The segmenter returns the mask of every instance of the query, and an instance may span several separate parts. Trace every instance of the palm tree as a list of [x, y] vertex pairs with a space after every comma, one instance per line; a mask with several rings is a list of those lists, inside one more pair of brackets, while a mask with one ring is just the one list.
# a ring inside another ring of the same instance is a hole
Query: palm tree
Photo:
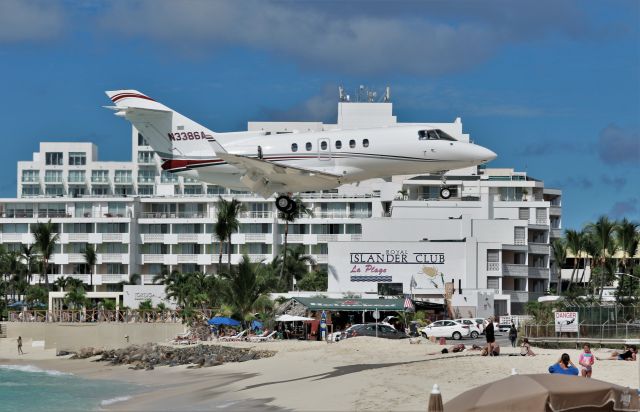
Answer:
[[296, 245], [295, 247], [283, 249], [282, 255], [277, 257], [272, 266], [280, 269], [280, 275], [285, 274], [285, 278], [280, 277], [280, 282], [284, 281], [286, 290], [293, 290], [293, 278], [297, 281], [302, 279], [304, 275], [309, 272], [308, 267], [317, 265], [315, 259], [311, 256], [304, 253], [304, 245]]
[[574, 261], [573, 268], [568, 286], [566, 291], [570, 291], [572, 285], [578, 269], [578, 265], [581, 253], [582, 253], [584, 241], [584, 236], [581, 232], [574, 230], [565, 230], [566, 245], [566, 249], [571, 252], [574, 256]]
[[29, 284], [32, 280], [33, 272], [37, 263], [34, 254], [35, 250], [33, 244], [29, 245], [21, 244], [21, 255], [24, 262], [27, 277]]
[[16, 294], [22, 273], [24, 273], [23, 266], [21, 260], [20, 254], [14, 251], [10, 251], [1, 255], [2, 259], [2, 266], [4, 275], [9, 279], [8, 283], [11, 294], [12, 299], [16, 300]]
[[77, 278], [71, 277], [67, 277], [66, 280], [66, 288], [68, 288], [70, 292], [78, 288], [83, 288], [84, 290], [84, 282], [81, 280]]
[[[241, 202], [234, 198], [229, 201], [225, 200], [220, 195], [217, 207], [217, 221], [214, 230], [220, 242], [220, 246], [222, 246], [222, 242], [226, 240], [227, 242], [227, 252], [228, 258], [227, 271], [231, 272], [231, 253], [232, 247], [231, 240], [232, 234], [238, 231], [240, 224], [238, 217], [243, 208], [243, 206]], [[219, 265], [221, 265], [221, 260], [222, 252], [220, 250]]]
[[97, 260], [97, 256], [96, 251], [92, 244], [87, 245], [83, 254], [85, 261], [89, 268], [90, 280], [90, 285], [95, 291], [95, 287], [93, 284], [93, 276], [94, 268], [96, 264]]
[[237, 268], [233, 273], [225, 273], [221, 282], [220, 288], [224, 301], [231, 306], [236, 314], [244, 321], [250, 320], [254, 313], [266, 305], [265, 300], [269, 298], [266, 294], [269, 288], [269, 276], [267, 267], [260, 263], [252, 263], [248, 256], [244, 255]]
[[27, 287], [25, 295], [25, 301], [30, 305], [47, 305], [48, 291], [44, 288], [40, 286], [36, 285], [31, 285]]
[[154, 275], [152, 279], [152, 283], [155, 284], [165, 284], [168, 280], [170, 274], [167, 266], [163, 265], [160, 272]]
[[596, 222], [588, 225], [589, 232], [591, 232], [599, 250], [599, 257], [601, 270], [600, 293], [600, 301], [602, 300], [604, 285], [605, 287], [605, 266], [607, 259], [607, 255], [614, 255], [616, 246], [613, 240], [613, 233], [616, 226], [615, 222], [610, 220], [607, 216], [600, 216]]
[[555, 239], [552, 244], [552, 252], [555, 263], [557, 269], [558, 287], [558, 294], [561, 295], [562, 293], [562, 279], [561, 274], [562, 266], [566, 260], [567, 254], [566, 242], [562, 239]]
[[54, 286], [58, 288], [60, 291], [64, 291], [67, 286], [68, 286], [70, 277], [60, 276], [53, 282]]
[[[589, 266], [593, 269], [594, 262], [599, 259], [599, 250], [597, 244], [594, 240], [592, 235], [588, 232], [584, 232], [585, 236], [583, 247], [585, 252], [583, 256], [583, 269], [582, 274], [580, 279], [580, 283], [583, 284], [586, 270], [587, 266], [587, 260], [589, 260]], [[595, 294], [595, 286], [592, 284], [589, 289], [593, 290], [593, 294]], [[592, 283], [592, 276], [590, 279], [590, 283]]]
[[[623, 273], [629, 275], [633, 275], [633, 271], [634, 257], [638, 249], [639, 238], [637, 229], [639, 225], [625, 218], [616, 226], [614, 230], [615, 238], [617, 245], [622, 254], [621, 264]], [[620, 286], [628, 285], [629, 293], [630, 296], [633, 288], [633, 277], [628, 276], [628, 279], [621, 278], [619, 281]]]
[[87, 299], [85, 291], [83, 287], [75, 287], [69, 291], [66, 295], [64, 299], [65, 304], [66, 304], [73, 309], [76, 309], [85, 306], [87, 303]]
[[285, 268], [287, 260], [288, 238], [289, 223], [294, 223], [297, 219], [305, 217], [313, 217], [313, 213], [311, 209], [307, 208], [306, 206], [298, 196], [294, 201], [296, 206], [289, 212], [279, 212], [279, 218], [285, 221], [285, 226], [284, 231], [283, 254], [283, 263], [286, 263], [281, 266], [280, 277], [281, 281], [285, 276]]
[[39, 222], [34, 228], [34, 234], [35, 241], [34, 245], [41, 255], [43, 264], [42, 267], [43, 275], [45, 279], [45, 286], [49, 291], [49, 280], [48, 273], [49, 261], [54, 251], [55, 245], [59, 239], [59, 234], [54, 232], [55, 226], [50, 219], [47, 223]]

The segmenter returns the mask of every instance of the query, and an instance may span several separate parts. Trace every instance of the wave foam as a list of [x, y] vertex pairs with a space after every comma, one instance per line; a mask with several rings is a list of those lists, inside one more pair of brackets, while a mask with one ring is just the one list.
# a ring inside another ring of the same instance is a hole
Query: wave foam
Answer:
[[115, 403], [127, 401], [127, 400], [131, 399], [131, 396], [124, 396], [120, 397], [117, 397], [101, 401], [101, 406], [107, 406]]
[[74, 375], [72, 374], [59, 371], [55, 370], [50, 370], [42, 369], [36, 366], [32, 365], [0, 365], [0, 369], [10, 370], [31, 373], [44, 373], [51, 376], [63, 376]]

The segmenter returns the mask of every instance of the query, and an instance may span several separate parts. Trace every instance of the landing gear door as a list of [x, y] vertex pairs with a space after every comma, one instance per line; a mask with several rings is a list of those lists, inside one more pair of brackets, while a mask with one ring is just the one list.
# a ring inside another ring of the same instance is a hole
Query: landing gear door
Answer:
[[330, 139], [324, 138], [318, 140], [318, 159], [323, 162], [332, 163], [331, 147], [331, 143]]

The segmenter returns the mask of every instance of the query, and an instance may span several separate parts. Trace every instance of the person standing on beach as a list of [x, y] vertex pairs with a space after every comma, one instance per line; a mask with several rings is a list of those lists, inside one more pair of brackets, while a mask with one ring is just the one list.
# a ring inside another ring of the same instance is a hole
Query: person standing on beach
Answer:
[[516, 346], [517, 335], [518, 333], [514, 323], [512, 323], [510, 327], [508, 336], [513, 348], [517, 347]]
[[24, 354], [22, 350], [22, 339], [20, 335], [17, 340], [18, 352], [19, 355], [23, 355]]
[[592, 366], [595, 362], [595, 358], [591, 352], [589, 343], [583, 346], [583, 353], [579, 357], [579, 363], [582, 367], [581, 375], [587, 378], [591, 378], [592, 374]]
[[493, 348], [495, 340], [495, 334], [494, 329], [493, 318], [491, 315], [488, 319], [488, 323], [485, 329], [485, 334], [487, 345], [488, 353], [491, 355], [493, 352]]

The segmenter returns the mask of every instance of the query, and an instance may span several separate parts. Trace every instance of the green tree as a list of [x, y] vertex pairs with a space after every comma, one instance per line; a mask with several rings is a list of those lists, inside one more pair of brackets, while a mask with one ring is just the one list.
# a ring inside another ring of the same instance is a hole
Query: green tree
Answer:
[[581, 231], [571, 230], [565, 230], [566, 245], [566, 249], [573, 254], [574, 258], [574, 262], [572, 271], [569, 283], [567, 289], [569, 291], [572, 285], [578, 269], [579, 260], [584, 246], [584, 235]]
[[[609, 256], [614, 255], [616, 247], [613, 237], [613, 233], [616, 226], [615, 222], [610, 220], [607, 216], [600, 216], [596, 222], [588, 225], [588, 229], [592, 235], [594, 240], [596, 243], [599, 250], [601, 273], [605, 274], [605, 266]], [[599, 298], [601, 302], [604, 289], [606, 276], [600, 276], [600, 291]]]
[[[584, 249], [585, 253], [583, 256], [583, 268], [580, 283], [584, 284], [584, 279], [586, 271], [587, 266], [591, 266], [590, 267], [592, 271], [595, 266], [595, 262], [599, 260], [599, 254], [600, 252], [597, 243], [593, 238], [592, 234], [586, 231], [587, 235], [585, 237], [584, 245]], [[593, 281], [593, 277], [590, 276], [588, 289], [590, 290], [592, 295], [595, 295], [596, 287], [597, 283]]]
[[116, 308], [116, 301], [113, 299], [102, 299], [100, 302], [102, 306], [103, 309], [107, 311], [114, 311]]
[[305, 291], [326, 291], [328, 287], [328, 275], [326, 271], [312, 271], [305, 274], [302, 278], [297, 284], [299, 289]]
[[54, 286], [58, 288], [59, 291], [65, 291], [65, 288], [67, 288], [69, 281], [70, 278], [65, 276], [60, 276], [53, 282]]
[[[243, 209], [243, 204], [233, 197], [230, 202], [220, 196], [217, 205], [217, 220], [214, 226], [214, 231], [220, 242], [220, 247], [226, 239], [227, 245], [227, 253], [228, 257], [227, 270], [229, 273], [231, 270], [231, 255], [232, 245], [231, 240], [232, 234], [238, 231], [240, 225], [239, 216], [240, 213]], [[218, 270], [220, 271], [221, 263], [222, 249], [221, 247], [219, 259], [219, 266]]]
[[41, 286], [35, 285], [31, 285], [26, 288], [25, 300], [29, 306], [48, 305], [48, 293], [47, 289]]
[[153, 310], [151, 299], [147, 299], [139, 303], [138, 309], [142, 311], [149, 311]]
[[[628, 275], [633, 275], [634, 257], [638, 250], [639, 237], [638, 228], [639, 224], [624, 218], [616, 227], [614, 230], [615, 238], [618, 248], [622, 253], [621, 265], [622, 267], [622, 272]], [[620, 279], [621, 283], [629, 283], [630, 288], [635, 282], [631, 276], [625, 276], [629, 279], [624, 280]]]
[[28, 282], [30, 283], [32, 281], [32, 277], [34, 272], [38, 266], [37, 258], [35, 255], [35, 249], [34, 244], [29, 245], [23, 244], [21, 246], [21, 256], [24, 264]]
[[232, 307], [235, 314], [245, 321], [250, 320], [255, 312], [257, 312], [266, 305], [265, 299], [269, 299], [266, 293], [268, 291], [270, 278], [267, 267], [260, 263], [252, 263], [248, 256], [244, 255], [236, 270], [231, 273], [223, 273], [220, 288], [221, 294], [225, 303]]
[[65, 294], [64, 303], [72, 309], [79, 309], [86, 306], [88, 302], [86, 295], [85, 289], [82, 287], [75, 287]]
[[93, 276], [94, 270], [97, 260], [97, 256], [96, 251], [93, 245], [90, 244], [86, 246], [83, 255], [84, 259], [89, 268], [90, 278], [90, 285], [93, 290], [95, 290], [95, 286], [93, 284]]
[[307, 208], [303, 201], [298, 196], [295, 200], [295, 207], [289, 212], [279, 212], [279, 218], [284, 221], [283, 252], [282, 264], [280, 270], [280, 279], [283, 280], [287, 277], [293, 279], [286, 273], [287, 265], [288, 238], [289, 224], [292, 224], [299, 219], [306, 217], [313, 217], [313, 213], [311, 209]]
[[50, 220], [45, 223], [41, 222], [35, 225], [33, 234], [35, 240], [34, 244], [42, 259], [42, 274], [45, 280], [45, 286], [49, 291], [49, 276], [48, 278], [49, 261], [54, 251], [55, 246], [59, 239], [59, 234], [55, 232], [55, 226]]
[[558, 293], [561, 294], [562, 292], [562, 279], [561, 275], [562, 267], [565, 262], [567, 257], [566, 242], [562, 238], [553, 240], [551, 245], [552, 255], [554, 259], [555, 263], [555, 267], [557, 272], [558, 286]]

